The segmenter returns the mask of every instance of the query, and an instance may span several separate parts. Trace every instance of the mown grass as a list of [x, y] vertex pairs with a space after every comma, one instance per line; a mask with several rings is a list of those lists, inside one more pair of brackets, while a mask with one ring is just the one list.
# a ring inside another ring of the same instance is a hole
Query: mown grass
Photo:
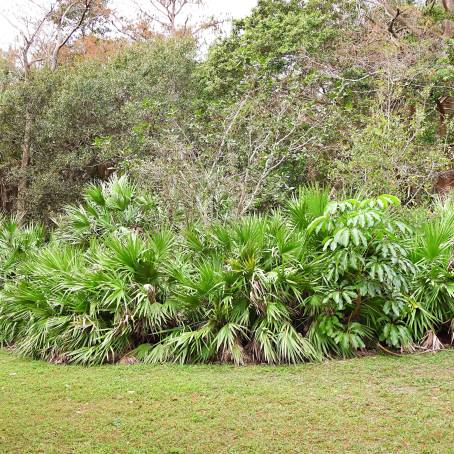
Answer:
[[454, 452], [454, 352], [406, 356], [401, 358], [378, 356], [289, 367], [254, 366], [238, 368], [227, 366], [103, 366], [90, 368], [50, 365], [43, 362], [21, 359], [0, 350], [0, 452], [27, 452], [64, 453], [68, 452], [173, 453], [273, 452], [342, 453], [350, 452], [365, 453], [411, 453]]

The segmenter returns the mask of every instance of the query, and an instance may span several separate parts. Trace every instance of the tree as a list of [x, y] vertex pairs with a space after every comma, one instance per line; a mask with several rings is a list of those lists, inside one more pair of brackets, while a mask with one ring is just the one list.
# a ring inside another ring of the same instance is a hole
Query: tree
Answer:
[[74, 37], [75, 33], [83, 28], [89, 18], [89, 12], [96, 6], [100, 7], [100, 2], [95, 0], [60, 0], [55, 6], [53, 11], [50, 17], [53, 30], [50, 41], [49, 58], [49, 65], [52, 70], [56, 69], [60, 53], [63, 47]]
[[[38, 63], [53, 70], [57, 68], [59, 56], [62, 49], [85, 24], [89, 17], [90, 10], [95, 6], [99, 7], [107, 2], [103, 0], [54, 0], [50, 2], [37, 2], [29, 0], [32, 12], [18, 17], [17, 21], [12, 21], [7, 17], [8, 21], [15, 27], [19, 35], [18, 53], [26, 84], [31, 79], [33, 69]], [[24, 125], [20, 173], [17, 194], [17, 213], [21, 219], [26, 215], [26, 192], [28, 180], [28, 170], [30, 165], [32, 149], [32, 131], [35, 113], [33, 107], [31, 97], [25, 102]]]
[[140, 2], [135, 2], [139, 11], [139, 17], [134, 23], [128, 23], [123, 18], [123, 25], [120, 30], [127, 36], [134, 40], [147, 39], [157, 34], [162, 34], [171, 36], [182, 35], [196, 35], [201, 31], [217, 27], [222, 21], [212, 17], [202, 17], [198, 19], [194, 18], [194, 13], [202, 14], [205, 0], [144, 0]]
[[[29, 177], [26, 195], [27, 212], [30, 217], [50, 220], [64, 203], [78, 199], [83, 184], [94, 179], [105, 179], [114, 170], [133, 174], [143, 190], [148, 187], [170, 211], [178, 206], [190, 208], [193, 200], [185, 199], [192, 190], [184, 189], [182, 180], [175, 177], [178, 167], [186, 167], [185, 175], [193, 181], [198, 178], [189, 158], [181, 159], [187, 145], [186, 135], [190, 134], [186, 119], [193, 117], [191, 101], [196, 95], [192, 76], [196, 66], [194, 43], [191, 39], [161, 40], [157, 39], [129, 47], [119, 42], [110, 55], [100, 59], [83, 56], [67, 59], [66, 48], [56, 71], [46, 69], [35, 71], [26, 88], [22, 83], [11, 83], [5, 92], [0, 109], [0, 135], [1, 165], [5, 169], [4, 176], [12, 185], [16, 184], [17, 157], [20, 152], [17, 134], [23, 131], [23, 112], [28, 93], [33, 101], [33, 111], [38, 112], [33, 123], [33, 162], [29, 169]], [[74, 43], [70, 51], [74, 53], [78, 44]]]
[[56, 68], [61, 50], [75, 38], [79, 31], [86, 35], [86, 30], [91, 27], [94, 31], [96, 24], [100, 24], [100, 19], [108, 16], [109, 12], [107, 5], [109, 0], [60, 0], [42, 1], [29, 0], [23, 12], [18, 14], [13, 20], [10, 15], [2, 14], [6, 19], [17, 31], [19, 38], [17, 49], [19, 56], [19, 60], [26, 76], [30, 74], [31, 69], [39, 63], [43, 66], [47, 66], [53, 70]]
[[[187, 32], [188, 23], [190, 18], [187, 14], [183, 19], [182, 17], [184, 12], [191, 6], [199, 6], [202, 4], [202, 0], [146, 0], [147, 8], [140, 8], [141, 14], [151, 22], [156, 22], [165, 30], [170, 34], [174, 35], [181, 26], [183, 32]], [[181, 20], [182, 24], [178, 24]]]
[[[55, 5], [52, 4], [49, 8], [45, 8], [38, 4], [41, 16], [37, 19], [25, 15], [20, 18], [20, 22], [15, 24], [10, 21], [10, 23], [16, 27], [20, 36], [20, 42], [18, 50], [20, 62], [24, 72], [24, 77], [26, 81], [30, 78], [32, 69], [35, 64], [43, 61], [43, 57], [39, 55], [35, 57], [37, 49], [41, 43], [42, 35], [44, 27], [54, 11]], [[32, 105], [31, 102], [26, 102], [24, 117], [25, 121], [22, 144], [22, 150], [20, 174], [18, 185], [17, 198], [17, 213], [21, 219], [26, 213], [25, 202], [25, 195], [28, 177], [27, 173], [30, 162], [31, 154], [31, 135], [33, 119]]]

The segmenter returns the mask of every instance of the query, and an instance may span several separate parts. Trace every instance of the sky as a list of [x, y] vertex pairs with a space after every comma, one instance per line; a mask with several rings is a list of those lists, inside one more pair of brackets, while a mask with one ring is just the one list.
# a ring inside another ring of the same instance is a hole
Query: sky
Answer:
[[[215, 16], [238, 18], [243, 17], [249, 13], [253, 7], [257, 4], [257, 0], [205, 0], [206, 6], [203, 7], [202, 14], [205, 16], [217, 15]], [[3, 15], [5, 15], [13, 20], [15, 15], [29, 8], [29, 4], [27, 0], [0, 0], [0, 30], [0, 48], [6, 49], [14, 42], [16, 35], [14, 28], [10, 25]], [[123, 15], [127, 17], [134, 17], [137, 10], [133, 0], [111, 0], [114, 7], [117, 10]], [[146, 2], [146, 0], [140, 0], [138, 1]], [[47, 0], [39, 0], [44, 2]]]

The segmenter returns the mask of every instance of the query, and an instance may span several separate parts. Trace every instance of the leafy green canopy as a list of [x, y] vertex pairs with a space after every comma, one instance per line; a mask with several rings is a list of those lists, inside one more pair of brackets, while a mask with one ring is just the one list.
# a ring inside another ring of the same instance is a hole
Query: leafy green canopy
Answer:
[[260, 0], [250, 16], [235, 22], [231, 34], [211, 48], [206, 66], [206, 90], [215, 97], [223, 98], [233, 95], [232, 91], [241, 92], [254, 87], [258, 84], [269, 84], [278, 74], [283, 74], [294, 65], [297, 55], [306, 53], [311, 57], [322, 49], [324, 45], [331, 45], [338, 32], [334, 24], [341, 8], [347, 7], [348, 1], [330, 2], [325, 7], [318, 1], [303, 2], [299, 0], [293, 0], [286, 2], [279, 0]]
[[[85, 184], [98, 178], [106, 180], [113, 170], [130, 175], [141, 190], [151, 192], [163, 218], [180, 225], [202, 217], [205, 223], [280, 206], [299, 186], [319, 182], [339, 190], [363, 190], [374, 197], [384, 192], [397, 195], [405, 206], [429, 204], [437, 174], [452, 167], [453, 123], [450, 119], [454, 66], [452, 40], [442, 37], [439, 8], [401, 0], [389, 3], [343, 0], [261, 0], [251, 14], [234, 25], [232, 32], [212, 45], [206, 59], [197, 57], [197, 42], [186, 37], [154, 38], [135, 44], [113, 39], [109, 54], [68, 59], [55, 71], [36, 69], [26, 81], [2, 59], [0, 65], [0, 203], [9, 212], [15, 212], [19, 182], [28, 180], [23, 197], [28, 218], [49, 222], [64, 204], [78, 200]], [[31, 161], [26, 170], [21, 166], [24, 141], [30, 144]], [[395, 7], [402, 11], [391, 25]]]

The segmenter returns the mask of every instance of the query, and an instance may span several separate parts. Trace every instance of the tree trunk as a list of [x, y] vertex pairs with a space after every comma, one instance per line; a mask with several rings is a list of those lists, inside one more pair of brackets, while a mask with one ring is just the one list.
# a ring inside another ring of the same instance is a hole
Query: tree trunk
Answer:
[[359, 292], [355, 301], [355, 305], [354, 309], [351, 313], [349, 317], [348, 321], [350, 324], [350, 321], [356, 321], [359, 317], [360, 312], [362, 303], [362, 298]]
[[59, 53], [58, 49], [55, 49], [52, 53], [49, 62], [49, 68], [53, 71], [55, 71], [57, 69], [58, 63]]
[[445, 10], [445, 11], [450, 12], [454, 12], [454, 0], [441, 0], [441, 2]]
[[[447, 38], [452, 38], [454, 34], [454, 24], [452, 20], [450, 19], [446, 19], [442, 21], [443, 36]], [[452, 0], [441, 0], [441, 3], [444, 9], [447, 13], [454, 13], [454, 1]]]
[[439, 114], [439, 133], [441, 136], [445, 136], [447, 131], [446, 130], [446, 121], [452, 119], [454, 115], [454, 96], [443, 96], [436, 101], [436, 107]]
[[25, 124], [23, 141], [22, 146], [22, 154], [17, 196], [17, 209], [16, 209], [19, 219], [24, 219], [27, 213], [27, 204], [26, 195], [28, 180], [28, 173], [31, 157], [31, 137], [33, 120], [31, 102], [27, 100], [25, 116]]

